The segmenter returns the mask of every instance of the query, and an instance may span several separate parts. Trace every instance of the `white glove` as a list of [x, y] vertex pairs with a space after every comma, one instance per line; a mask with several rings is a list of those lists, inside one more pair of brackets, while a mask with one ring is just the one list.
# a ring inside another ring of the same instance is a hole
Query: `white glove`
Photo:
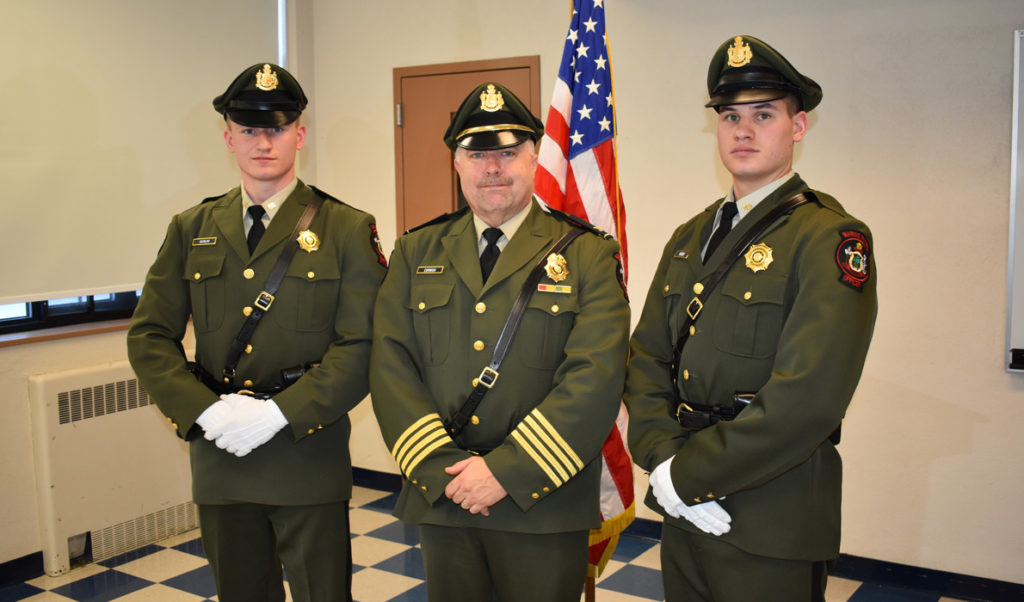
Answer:
[[670, 468], [673, 457], [664, 461], [655, 468], [649, 475], [649, 481], [654, 495], [659, 504], [664, 508], [669, 515], [675, 518], [680, 518], [680, 514], [677, 508], [683, 503], [675, 489], [671, 479]]
[[206, 409], [195, 421], [205, 430], [205, 438], [212, 441], [225, 432], [223, 427], [232, 410], [240, 404], [253, 400], [252, 397], [239, 394], [229, 394], [225, 395], [221, 395], [219, 400]]
[[680, 503], [676, 510], [681, 516], [706, 533], [719, 536], [730, 531], [731, 527], [731, 516], [715, 500], [690, 506]]
[[[221, 424], [215, 442], [218, 447], [239, 457], [243, 457], [257, 447], [266, 443], [279, 431], [289, 423], [272, 399], [261, 401], [247, 397], [247, 401], [238, 404]], [[212, 440], [211, 433], [207, 432], [206, 438]]]

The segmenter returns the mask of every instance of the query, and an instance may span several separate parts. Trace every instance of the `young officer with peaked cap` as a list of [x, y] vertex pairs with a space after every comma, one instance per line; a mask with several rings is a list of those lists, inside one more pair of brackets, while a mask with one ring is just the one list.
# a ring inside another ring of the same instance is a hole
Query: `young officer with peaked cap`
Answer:
[[[667, 601], [782, 601], [823, 600], [827, 563], [838, 556], [840, 533], [841, 461], [836, 446], [840, 424], [858, 382], [872, 334], [877, 305], [872, 240], [866, 225], [849, 215], [833, 197], [810, 188], [792, 170], [793, 147], [807, 132], [807, 113], [822, 100], [821, 88], [767, 44], [751, 36], [736, 36], [714, 53], [708, 76], [709, 106], [717, 112], [719, 154], [734, 183], [728, 194], [676, 229], [665, 248], [631, 342], [625, 400], [630, 416], [629, 443], [635, 461], [651, 473], [647, 504], [663, 515], [662, 571]], [[768, 215], [801, 192], [808, 202], [773, 216]], [[764, 218], [768, 228], [741, 247], [745, 232]], [[720, 281], [714, 284], [712, 274], [733, 256]], [[683, 343], [677, 362], [673, 349]]]
[[[405, 478], [394, 515], [419, 526], [429, 600], [436, 602], [476, 602], [497, 599], [507, 602], [545, 602], [578, 601], [586, 575], [588, 530], [599, 525], [600, 448], [615, 419], [624, 377], [630, 312], [618, 275], [618, 243], [581, 220], [546, 210], [532, 199], [537, 142], [543, 132], [542, 124], [506, 87], [490, 83], [478, 87], [464, 100], [445, 135], [468, 207], [412, 230], [398, 240], [376, 306], [370, 383], [374, 409], [385, 440]], [[545, 266], [539, 280], [528, 287], [530, 296], [517, 331], [496, 374], [487, 371], [505, 322], [531, 271], [542, 261]], [[458, 433], [446, 430], [481, 379], [491, 387]], [[586, 229], [558, 254], [548, 249], [579, 224]]]
[[[146, 282], [128, 334], [128, 355], [142, 385], [190, 448], [194, 501], [198, 504], [204, 548], [213, 569], [221, 602], [283, 601], [282, 563], [294, 601], [352, 600], [348, 513], [352, 482], [348, 444], [350, 429], [347, 413], [367, 394], [372, 306], [387, 265], [380, 251], [373, 217], [304, 184], [295, 177], [295, 153], [303, 146], [306, 130], [298, 119], [307, 101], [299, 84], [283, 67], [259, 63], [243, 71], [213, 103], [226, 120], [225, 142], [241, 170], [241, 186], [174, 216]], [[195, 331], [195, 366], [190, 372], [181, 344], [190, 317]], [[316, 199], [323, 203], [296, 236], [297, 223]], [[295, 254], [278, 269], [275, 264], [289, 245]], [[256, 321], [250, 336], [242, 333], [243, 323], [250, 327]]]

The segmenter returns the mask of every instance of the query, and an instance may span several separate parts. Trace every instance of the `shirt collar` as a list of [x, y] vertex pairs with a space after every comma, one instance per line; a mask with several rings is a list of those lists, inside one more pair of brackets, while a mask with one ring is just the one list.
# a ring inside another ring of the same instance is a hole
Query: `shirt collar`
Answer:
[[726, 202], [733, 201], [737, 202], [737, 220], [741, 219], [751, 211], [762, 201], [796, 175], [791, 169], [787, 174], [737, 200], [734, 195], [734, 191], [730, 189]]
[[[277, 211], [290, 194], [296, 189], [298, 182], [298, 178], [294, 178], [290, 183], [260, 204], [266, 210], [267, 221], [272, 220]], [[246, 216], [248, 208], [254, 204], [243, 184], [241, 187], [243, 219]]]
[[[505, 246], [522, 224], [533, 205], [532, 199], [521, 211], [513, 216], [497, 227], [502, 230], [503, 236], [498, 240], [497, 245], [503, 251]], [[478, 244], [478, 251], [482, 252], [483, 249], [486, 245], [486, 241], [482, 236], [483, 231], [489, 227], [491, 227], [474, 213], [473, 218]]]

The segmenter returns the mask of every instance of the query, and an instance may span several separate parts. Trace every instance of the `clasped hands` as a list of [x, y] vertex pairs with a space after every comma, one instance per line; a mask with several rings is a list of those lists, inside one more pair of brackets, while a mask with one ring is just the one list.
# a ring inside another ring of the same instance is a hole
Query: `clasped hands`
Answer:
[[706, 533], [719, 536], [730, 531], [731, 527], [731, 516], [715, 501], [700, 503], [690, 506], [684, 504], [675, 489], [671, 479], [670, 469], [672, 458], [669, 458], [656, 467], [650, 474], [649, 478], [653, 493], [656, 499], [669, 515], [675, 518], [684, 518]]
[[195, 421], [205, 430], [204, 436], [207, 440], [214, 441], [217, 447], [242, 458], [254, 449], [267, 442], [289, 422], [272, 399], [258, 400], [250, 396], [233, 393], [224, 395], [201, 414]]
[[487, 465], [483, 457], [473, 456], [445, 468], [446, 473], [455, 477], [448, 484], [445, 489], [445, 495], [454, 503], [473, 514], [481, 514], [489, 517], [489, 507], [495, 504], [506, 496], [507, 492], [497, 480]]

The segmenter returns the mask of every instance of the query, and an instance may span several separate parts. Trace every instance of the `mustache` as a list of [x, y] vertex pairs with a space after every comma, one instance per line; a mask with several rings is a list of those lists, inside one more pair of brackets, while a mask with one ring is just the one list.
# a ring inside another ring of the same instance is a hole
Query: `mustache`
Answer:
[[511, 178], [488, 178], [484, 180], [479, 182], [475, 185], [479, 188], [481, 187], [496, 186], [510, 186], [513, 182]]

